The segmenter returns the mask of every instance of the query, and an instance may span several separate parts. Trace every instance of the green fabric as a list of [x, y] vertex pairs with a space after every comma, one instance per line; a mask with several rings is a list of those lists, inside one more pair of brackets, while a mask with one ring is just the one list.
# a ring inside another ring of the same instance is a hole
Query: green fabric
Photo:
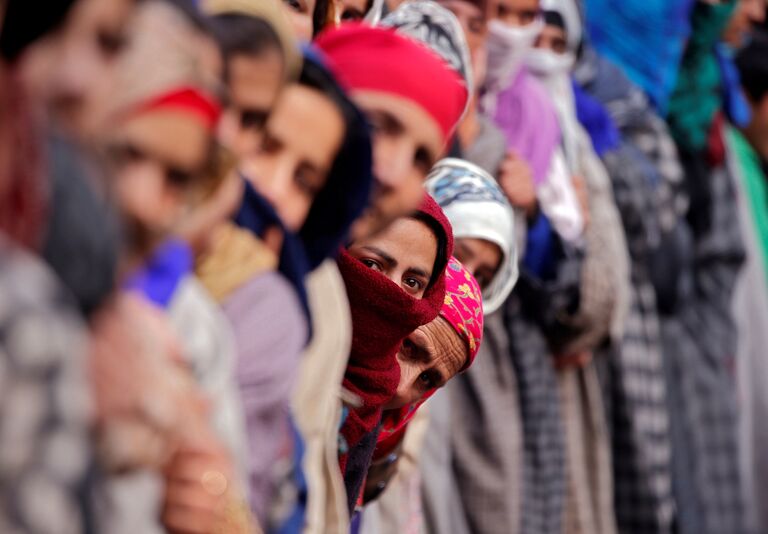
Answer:
[[736, 129], [729, 129], [729, 141], [737, 160], [741, 174], [738, 178], [742, 183], [750, 205], [750, 212], [757, 231], [758, 245], [762, 253], [763, 265], [765, 272], [766, 280], [768, 280], [768, 179], [763, 172], [760, 159], [746, 139]]
[[692, 17], [692, 34], [685, 52], [678, 77], [677, 84], [670, 101], [667, 119], [673, 136], [680, 146], [690, 151], [699, 151], [706, 147], [709, 131], [715, 116], [722, 106], [721, 77], [720, 67], [715, 48], [737, 4], [737, 0], [730, 0], [722, 4], [712, 5], [699, 1], [695, 6]]

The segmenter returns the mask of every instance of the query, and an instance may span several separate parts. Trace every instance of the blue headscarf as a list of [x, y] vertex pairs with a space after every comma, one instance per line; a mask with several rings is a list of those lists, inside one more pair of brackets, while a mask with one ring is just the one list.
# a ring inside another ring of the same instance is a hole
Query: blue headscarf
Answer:
[[690, 34], [690, 18], [694, 0], [584, 0], [588, 32], [592, 43], [602, 55], [622, 67], [632, 81], [642, 87], [656, 107], [663, 115], [666, 111], [668, 100], [675, 87], [677, 74], [687, 38]]

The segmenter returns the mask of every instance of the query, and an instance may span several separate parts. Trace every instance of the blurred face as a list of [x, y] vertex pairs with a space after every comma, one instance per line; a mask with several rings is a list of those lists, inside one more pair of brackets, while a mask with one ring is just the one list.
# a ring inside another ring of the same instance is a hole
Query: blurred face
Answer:
[[454, 329], [444, 318], [439, 317], [427, 325], [420, 327], [405, 340], [397, 356], [401, 372], [400, 382], [395, 397], [386, 405], [384, 409], [397, 409], [419, 401], [431, 390], [442, 387], [462, 369], [469, 357], [467, 346]]
[[440, 0], [440, 4], [451, 11], [457, 18], [461, 24], [469, 48], [475, 87], [481, 87], [485, 80], [485, 74], [487, 59], [485, 44], [487, 36], [487, 21], [486, 14], [478, 5], [461, 0]]
[[229, 105], [224, 114], [220, 123], [220, 136], [223, 144], [229, 148], [239, 159], [254, 155], [260, 145], [263, 131], [270, 110], [275, 103], [282, 84], [284, 67], [282, 57], [277, 50], [271, 50], [259, 56], [236, 55], [229, 61], [228, 72]]
[[468, 238], [457, 238], [454, 255], [475, 278], [482, 289], [485, 289], [491, 282], [500, 268], [502, 259], [502, 252], [498, 245], [482, 239]]
[[313, 32], [313, 14], [316, 2], [315, 0], [282, 0], [283, 10], [292, 26], [294, 33], [299, 40], [308, 42], [312, 40]]
[[477, 49], [483, 45], [487, 34], [487, 21], [484, 13], [479, 6], [462, 0], [440, 0], [440, 4], [452, 12], [457, 18], [461, 24], [464, 31], [469, 49], [471, 54], [475, 54]]
[[257, 190], [269, 200], [288, 229], [298, 231], [304, 223], [316, 196], [326, 184], [327, 177], [343, 139], [345, 126], [341, 112], [328, 97], [316, 90], [295, 84], [283, 90], [273, 111], [268, 119], [260, 149], [244, 168], [247, 176]]
[[360, 21], [364, 18], [371, 6], [372, 1], [366, 0], [343, 0], [343, 9], [341, 17], [341, 20], [345, 22]]
[[421, 107], [409, 100], [394, 95], [368, 91], [358, 91], [352, 94], [353, 101], [363, 110], [372, 128], [373, 136], [374, 174], [376, 186], [371, 205], [352, 229], [353, 239], [359, 239], [379, 232], [397, 218], [409, 214], [417, 208], [423, 196], [423, 184], [429, 171], [443, 151], [444, 139], [438, 123]]
[[197, 118], [179, 110], [170, 109], [147, 112], [128, 119], [114, 127], [108, 150], [119, 205], [128, 222], [136, 224], [157, 236], [167, 234], [179, 220], [193, 193], [209, 170], [212, 141], [211, 133]]
[[422, 222], [409, 218], [399, 218], [377, 236], [354, 243], [349, 247], [348, 252], [366, 266], [381, 273], [400, 287], [408, 294], [418, 299], [422, 298], [431, 277], [437, 254], [437, 240], [433, 232]]
[[739, 47], [743, 45], [749, 34], [753, 30], [753, 26], [763, 23], [766, 18], [766, 10], [767, 8], [765, 0], [740, 0], [736, 9], [723, 35], [724, 40], [733, 47]]
[[545, 25], [536, 41], [535, 46], [537, 48], [549, 50], [557, 54], [565, 54], [567, 51], [567, 36], [564, 30], [560, 27], [549, 25]]
[[491, 0], [489, 4], [489, 18], [498, 20], [503, 23], [509, 26], [520, 27], [527, 26], [535, 21], [540, 11], [539, 0]]
[[20, 58], [21, 75], [25, 85], [33, 96], [42, 103], [58, 126], [79, 137], [91, 135], [107, 111], [107, 100], [113, 89], [112, 85], [115, 61], [125, 42], [125, 24], [128, 20], [133, 0], [79, 0], [72, 8], [61, 28], [32, 45]]
[[749, 126], [745, 130], [745, 135], [763, 160], [768, 160], [768, 95], [764, 95], [761, 101], [752, 105], [752, 120]]

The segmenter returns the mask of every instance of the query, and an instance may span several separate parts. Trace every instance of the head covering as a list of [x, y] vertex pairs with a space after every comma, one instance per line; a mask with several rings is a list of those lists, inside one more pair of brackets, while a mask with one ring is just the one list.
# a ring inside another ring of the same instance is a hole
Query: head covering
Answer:
[[690, 30], [689, 17], [695, 0], [590, 0], [585, 0], [587, 28], [595, 48], [608, 59], [622, 67], [631, 80], [643, 88], [658, 109], [664, 114], [670, 96], [674, 88], [680, 61]]
[[111, 103], [113, 115], [121, 117], [157, 100], [160, 95], [169, 95], [181, 89], [192, 89], [213, 99], [210, 95], [218, 94], [220, 87], [220, 74], [215, 61], [211, 61], [210, 44], [201, 38], [201, 29], [181, 9], [168, 2], [154, 0], [141, 3], [136, 10], [128, 46], [118, 63], [116, 87], [121, 89], [115, 92]]
[[493, 178], [480, 168], [464, 160], [449, 158], [437, 163], [431, 172], [425, 186], [442, 208], [452, 225], [455, 238], [472, 238], [485, 240], [497, 245], [502, 253], [501, 264], [495, 276], [483, 293], [483, 307], [488, 315], [498, 309], [511, 293], [518, 276], [518, 254], [515, 241], [514, 212], [506, 197]]
[[[484, 310], [480, 289], [475, 279], [457, 259], [452, 257], [449, 262], [445, 272], [446, 282], [446, 290], [444, 302], [439, 315], [448, 322], [461, 339], [467, 348], [468, 358], [464, 366], [460, 369], [459, 373], [466, 371], [475, 360], [482, 340]], [[408, 424], [422, 404], [428, 400], [438, 389], [430, 389], [418, 401], [399, 409], [384, 411], [381, 430], [373, 458], [381, 458], [390, 452], [401, 440]]]
[[414, 0], [408, 0], [387, 16], [381, 21], [381, 26], [394, 28], [399, 32], [425, 44], [447, 62], [462, 78], [468, 93], [467, 104], [471, 101], [474, 88], [474, 83], [468, 46], [461, 24], [452, 12], [432, 1]]
[[488, 25], [489, 32], [487, 42], [487, 66], [483, 102], [483, 107], [491, 116], [496, 112], [498, 94], [515, 82], [525, 62], [525, 58], [531, 49], [544, 24], [540, 18], [523, 27], [512, 27], [498, 20], [491, 20]]
[[350, 100], [326, 66], [325, 57], [311, 47], [305, 50], [305, 57], [300, 83], [320, 90], [333, 101], [340, 110], [345, 122], [345, 137], [328, 174], [325, 186], [317, 195], [306, 220], [299, 233], [306, 248], [310, 268], [314, 269], [324, 260], [334, 254], [346, 238], [351, 225], [362, 213], [367, 206], [373, 182], [372, 169], [373, 165], [371, 140], [367, 123], [362, 113]]
[[574, 66], [582, 38], [582, 27], [580, 15], [574, 0], [542, 0], [541, 5], [546, 23], [550, 25], [557, 21], [555, 25], [561, 27], [566, 34], [567, 50], [563, 53], [558, 53], [548, 49], [540, 48], [533, 48], [527, 56], [527, 63], [529, 70], [546, 83], [549, 77], [568, 75]]
[[280, 41], [288, 79], [293, 79], [298, 76], [301, 66], [302, 59], [295, 37], [287, 20], [282, 10], [275, 0], [203, 0], [202, 7], [206, 13], [213, 16], [220, 15], [237, 14], [247, 16], [265, 21], [274, 31]]
[[448, 264], [445, 274], [446, 280], [446, 290], [444, 302], [440, 314], [454, 329], [466, 344], [468, 351], [468, 359], [458, 372], [463, 372], [470, 367], [478, 353], [482, 339], [484, 311], [480, 288], [474, 277], [456, 258], [452, 257]]
[[364, 117], [346, 96], [333, 77], [324, 66], [322, 55], [307, 47], [299, 83], [320, 91], [331, 99], [341, 112], [345, 122], [345, 135], [322, 190], [317, 194], [304, 224], [296, 234], [287, 230], [271, 205], [246, 181], [245, 192], [241, 205], [234, 219], [237, 224], [250, 230], [261, 237], [268, 228], [275, 226], [282, 229], [284, 236], [283, 247], [280, 253], [279, 271], [292, 283], [308, 313], [304, 279], [307, 273], [319, 266], [325, 259], [334, 256], [345, 239], [353, 221], [358, 218], [367, 204], [372, 182], [372, 157], [370, 136]]
[[[349, 24], [322, 34], [314, 43], [328, 56], [330, 68], [349, 91], [365, 90], [392, 94], [409, 100], [425, 110], [441, 128], [445, 143], [450, 138], [462, 115], [468, 99], [468, 90], [460, 76], [429, 48], [391, 29], [375, 28], [357, 24]], [[440, 98], [435, 98], [435, 87], [440, 89]]]
[[692, 33], [681, 64], [674, 92], [670, 99], [667, 120], [673, 136], [681, 148], [692, 151], [703, 150], [707, 145], [708, 135], [716, 115], [723, 107], [723, 76], [716, 46], [738, 2], [734, 0], [729, 0], [718, 5], [700, 2], [695, 5], [692, 17]]
[[26, 0], [6, 0], [0, 35], [0, 55], [7, 61], [13, 61], [30, 45], [47, 34], [57, 29], [65, 20], [76, 0], [55, 0], [47, 3], [43, 6], [37, 3]]
[[221, 112], [221, 106], [215, 99], [194, 87], [178, 87], [168, 91], [140, 104], [138, 108], [134, 110], [132, 114], [136, 115], [153, 111], [175, 109], [183, 112], [194, 117], [210, 131], [214, 130]]
[[363, 405], [351, 410], [342, 427], [342, 434], [349, 447], [353, 447], [368, 433], [374, 430], [379, 423], [384, 405], [395, 395], [400, 380], [400, 371], [396, 355], [404, 339], [417, 328], [434, 320], [438, 315], [444, 303], [446, 285], [445, 268], [453, 248], [453, 238], [450, 224], [437, 203], [426, 193], [418, 212], [434, 221], [435, 225], [442, 230], [445, 244], [444, 261], [434, 266], [435, 271], [441, 273], [436, 283], [428, 288], [421, 299], [417, 299], [406, 293], [397, 285], [380, 273], [367, 267], [344, 251], [340, 254], [338, 265], [345, 283], [352, 313], [353, 327], [352, 348], [343, 383], [344, 387], [360, 399]]
[[370, 8], [368, 12], [363, 19], [365, 23], [375, 26], [379, 24], [381, 18], [385, 13], [385, 4], [384, 0], [373, 0]]
[[547, 90], [557, 112], [562, 138], [563, 151], [571, 173], [576, 173], [577, 143], [579, 136], [579, 130], [570, 75], [575, 63], [577, 49], [581, 40], [579, 15], [573, 0], [548, 0], [541, 3], [546, 12], [560, 15], [566, 24], [565, 31], [567, 35], [568, 49], [565, 53], [561, 54], [548, 49], [536, 48], [529, 53], [527, 60], [529, 69], [544, 86]]
[[543, 10], [545, 21], [550, 14], [556, 14], [562, 21], [562, 26], [567, 34], [567, 44], [569, 51], [573, 52], [577, 51], [583, 38], [583, 27], [581, 14], [576, 0], [541, 0], [540, 7]]

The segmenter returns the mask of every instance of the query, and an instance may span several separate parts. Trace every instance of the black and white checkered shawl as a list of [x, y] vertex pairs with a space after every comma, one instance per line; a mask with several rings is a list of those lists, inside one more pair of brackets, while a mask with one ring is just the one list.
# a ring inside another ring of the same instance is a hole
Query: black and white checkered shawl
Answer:
[[686, 534], [745, 533], [747, 517], [739, 471], [739, 456], [733, 358], [736, 352], [736, 329], [731, 313], [732, 296], [744, 255], [731, 176], [724, 168], [703, 169], [701, 155], [684, 158], [691, 187], [706, 188], [706, 194], [690, 196], [706, 200], [690, 207], [698, 213], [691, 217], [692, 261], [686, 280], [688, 291], [682, 298], [678, 311], [663, 321], [664, 349], [673, 433], [674, 486], [677, 503], [679, 533]]
[[612, 431], [615, 505], [619, 532], [634, 534], [664, 534], [672, 532], [675, 508], [672, 490], [671, 442], [656, 296], [648, 268], [649, 254], [658, 245], [662, 232], [674, 225], [685, 206], [685, 198], [682, 194], [683, 173], [678, 160], [676, 148], [662, 120], [653, 113], [644, 94], [629, 82], [619, 69], [587, 49], [584, 60], [579, 67], [578, 75], [586, 90], [604, 104], [621, 131], [625, 142], [619, 150], [605, 156], [604, 162], [611, 178], [616, 202], [621, 214], [631, 258], [631, 304], [622, 341], [607, 362], [605, 399]]
[[658, 199], [648, 175], [656, 170], [646, 156], [631, 145], [624, 144], [617, 150], [606, 154], [604, 161], [612, 180], [615, 198], [621, 214], [631, 257], [631, 303], [623, 338], [607, 362], [606, 404], [609, 408], [613, 451], [615, 504], [620, 532], [635, 533], [671, 533], [674, 511], [671, 484], [671, 448], [666, 400], [666, 392], [660, 346], [660, 335], [655, 293], [647, 268], [649, 253], [658, 243], [660, 228], [657, 206]]

